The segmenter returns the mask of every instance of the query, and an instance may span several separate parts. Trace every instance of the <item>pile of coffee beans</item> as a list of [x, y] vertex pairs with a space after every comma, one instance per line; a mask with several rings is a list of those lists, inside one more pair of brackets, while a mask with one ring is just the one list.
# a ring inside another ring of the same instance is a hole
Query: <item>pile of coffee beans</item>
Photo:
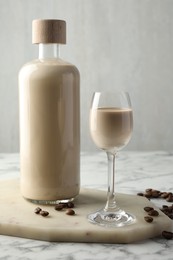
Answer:
[[147, 197], [145, 198], [151, 199], [160, 198], [164, 199], [168, 202], [173, 202], [173, 193], [171, 192], [164, 192], [150, 188], [149, 188], [147, 189], [146, 189], [144, 193], [141, 192], [137, 193], [137, 195]]
[[[168, 202], [173, 202], [173, 193], [171, 192], [163, 192], [155, 189], [149, 188], [147, 189], [146, 189], [144, 193], [142, 192], [137, 193], [138, 196], [143, 196], [149, 199], [155, 199], [159, 198], [160, 199], [164, 199]], [[152, 207], [148, 206], [147, 206], [145, 207], [144, 208], [145, 212], [149, 213], [147, 214], [149, 215], [144, 217], [144, 218], [146, 222], [151, 223], [153, 222], [153, 217], [155, 217], [159, 216], [159, 212]], [[167, 205], [162, 205], [162, 208], [161, 206], [160, 210], [171, 219], [173, 219], [173, 204], [169, 206]], [[162, 235], [165, 239], [173, 239], [173, 232], [166, 231], [164, 231], [163, 230]]]
[[[67, 203], [59, 203], [55, 205], [54, 209], [58, 211], [62, 211], [60, 210], [66, 209], [66, 213], [67, 215], [71, 216], [76, 214], [74, 210], [71, 208], [74, 208], [74, 204], [73, 202], [69, 202]], [[41, 209], [42, 208], [38, 207], [36, 209], [35, 207], [34, 213], [42, 216], [45, 217], [49, 215], [49, 212]]]

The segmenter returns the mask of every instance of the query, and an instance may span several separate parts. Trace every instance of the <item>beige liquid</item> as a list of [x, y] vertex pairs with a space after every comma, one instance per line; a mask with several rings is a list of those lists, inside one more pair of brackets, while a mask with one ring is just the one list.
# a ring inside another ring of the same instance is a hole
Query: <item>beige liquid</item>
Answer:
[[97, 109], [91, 109], [90, 114], [90, 127], [91, 135], [95, 143], [99, 148], [107, 150], [118, 149], [122, 147], [127, 144], [130, 139], [133, 126], [133, 122], [132, 111], [131, 109], [109, 108], [99, 108]]
[[79, 126], [80, 122], [79, 117], [79, 75], [78, 71], [74, 66], [59, 60], [45, 60], [44, 62], [37, 60], [27, 64], [22, 68], [19, 74], [19, 87], [20, 109], [20, 132], [21, 176], [21, 192], [24, 197], [33, 200], [57, 200], [74, 198], [79, 193], [80, 181], [79, 169], [80, 165], [80, 142], [79, 138], [80, 134]]

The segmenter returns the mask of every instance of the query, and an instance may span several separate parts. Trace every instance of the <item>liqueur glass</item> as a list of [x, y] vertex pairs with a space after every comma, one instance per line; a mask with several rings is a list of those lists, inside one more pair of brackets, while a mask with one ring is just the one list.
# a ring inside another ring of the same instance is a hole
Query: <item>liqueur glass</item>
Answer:
[[89, 214], [87, 217], [89, 221], [93, 223], [101, 226], [110, 227], [120, 227], [131, 224], [135, 222], [135, 216], [127, 212], [118, 205], [116, 201], [115, 186], [114, 187], [115, 179], [115, 160], [117, 152], [125, 146], [129, 141], [131, 137], [133, 126], [133, 115], [130, 98], [128, 92], [95, 92], [92, 99], [90, 111], [90, 132], [92, 139], [98, 148], [99, 148], [106, 152], [108, 161], [108, 182], [107, 201], [105, 206], [101, 209]]

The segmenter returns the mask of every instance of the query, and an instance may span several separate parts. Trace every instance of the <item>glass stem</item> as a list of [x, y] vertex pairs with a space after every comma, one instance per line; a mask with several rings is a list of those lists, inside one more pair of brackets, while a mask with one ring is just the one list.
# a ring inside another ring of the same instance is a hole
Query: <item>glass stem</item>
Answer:
[[114, 211], [119, 211], [119, 208], [117, 206], [115, 196], [115, 166], [115, 162], [116, 154], [113, 154], [109, 152], [107, 152], [108, 164], [108, 188], [107, 197], [107, 201], [106, 205], [104, 209], [105, 211], [116, 212]]

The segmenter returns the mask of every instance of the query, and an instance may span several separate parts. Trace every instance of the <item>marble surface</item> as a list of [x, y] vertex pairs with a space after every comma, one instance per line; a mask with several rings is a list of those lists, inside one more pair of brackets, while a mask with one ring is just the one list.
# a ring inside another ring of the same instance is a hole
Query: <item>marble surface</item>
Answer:
[[[166, 240], [162, 238], [156, 238], [141, 242], [127, 245], [120, 244], [114, 245], [110, 244], [78, 243], [57, 243], [38, 241], [14, 237], [0, 236], [0, 259], [16, 260], [20, 259], [24, 260], [37, 259], [47, 259], [45, 260], [64, 259], [68, 260], [89, 259], [102, 260], [107, 259], [114, 260], [112, 259], [124, 260], [122, 259], [134, 260], [139, 259], [144, 260], [148, 259], [149, 260], [172, 260], [173, 248], [173, 240]], [[122, 151], [117, 157], [117, 162], [116, 167], [117, 171], [116, 178], [116, 191], [124, 193], [135, 194], [140, 191], [144, 191], [145, 189], [150, 187], [164, 191], [173, 191], [173, 152], [160, 151], [150, 152], [126, 152]], [[96, 153], [81, 153], [81, 185], [84, 187], [95, 188], [103, 190], [106, 190], [107, 184], [107, 160], [104, 152], [100, 152]], [[0, 154], [0, 178], [2, 179], [19, 178], [19, 154]], [[163, 204], [163, 201], [155, 200], [154, 203], [158, 206]]]

